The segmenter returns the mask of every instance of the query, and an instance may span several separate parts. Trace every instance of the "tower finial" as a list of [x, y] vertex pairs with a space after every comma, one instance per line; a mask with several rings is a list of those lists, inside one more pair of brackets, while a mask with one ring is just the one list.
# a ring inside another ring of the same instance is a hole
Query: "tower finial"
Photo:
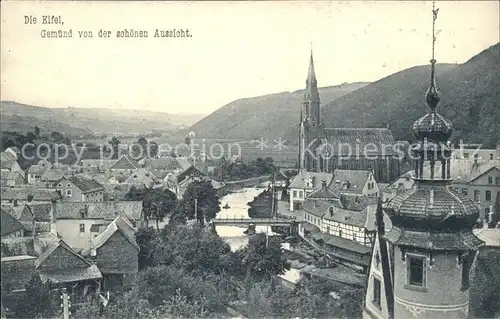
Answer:
[[439, 9], [435, 9], [435, 1], [433, 1], [433, 7], [432, 11], [433, 15], [432, 30], [432, 57], [430, 61], [431, 65], [431, 81], [430, 86], [426, 94], [426, 101], [431, 110], [431, 112], [435, 112], [435, 109], [440, 99], [440, 94], [436, 87], [435, 80], [435, 62], [436, 64], [435, 55], [435, 44], [436, 40], [435, 27], [435, 23]]

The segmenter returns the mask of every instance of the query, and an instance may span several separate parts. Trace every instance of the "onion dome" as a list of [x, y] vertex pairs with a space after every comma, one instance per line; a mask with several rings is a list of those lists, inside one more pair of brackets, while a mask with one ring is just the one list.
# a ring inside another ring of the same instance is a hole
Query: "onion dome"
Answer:
[[435, 67], [436, 59], [431, 59], [431, 84], [426, 93], [426, 101], [430, 112], [414, 122], [412, 129], [413, 133], [418, 140], [441, 141], [446, 142], [452, 134], [452, 126], [451, 122], [436, 112], [436, 107], [440, 100], [440, 94], [436, 87], [435, 80]]
[[461, 193], [457, 192], [447, 185], [446, 181], [440, 182], [436, 180], [429, 180], [425, 182], [422, 181], [415, 187], [399, 194], [387, 203], [386, 212], [390, 215], [394, 226], [399, 226], [404, 228], [417, 230], [420, 229], [449, 230], [472, 229], [479, 216], [479, 210], [476, 204], [469, 198]]

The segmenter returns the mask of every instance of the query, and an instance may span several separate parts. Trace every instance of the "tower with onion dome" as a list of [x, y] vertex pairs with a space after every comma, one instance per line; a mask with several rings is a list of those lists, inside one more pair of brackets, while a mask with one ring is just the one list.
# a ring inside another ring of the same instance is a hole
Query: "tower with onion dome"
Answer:
[[[415, 184], [413, 188], [397, 195], [386, 204], [385, 208], [379, 203], [377, 213], [377, 233], [368, 280], [364, 308], [364, 318], [467, 318], [469, 306], [469, 274], [477, 252], [483, 242], [472, 233], [472, 229], [479, 216], [479, 210], [472, 200], [451, 188], [450, 163], [451, 150], [448, 140], [452, 132], [452, 123], [437, 112], [440, 95], [435, 83], [434, 28], [438, 10], [433, 7], [433, 37], [430, 85], [425, 97], [429, 112], [413, 123], [412, 130], [417, 141], [410, 147], [416, 162], [414, 176]], [[390, 218], [393, 226], [387, 230], [383, 222], [383, 210]], [[440, 162], [440, 171], [435, 170], [436, 162]]]

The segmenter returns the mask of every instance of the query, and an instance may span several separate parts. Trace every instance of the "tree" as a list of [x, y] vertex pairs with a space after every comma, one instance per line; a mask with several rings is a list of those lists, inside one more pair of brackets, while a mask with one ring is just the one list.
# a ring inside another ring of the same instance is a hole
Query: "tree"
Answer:
[[141, 228], [137, 231], [136, 235], [136, 241], [140, 248], [138, 256], [138, 262], [139, 270], [149, 267], [154, 265], [154, 256], [157, 251], [160, 244], [157, 231], [155, 231], [151, 226], [146, 228]]
[[120, 140], [116, 137], [112, 137], [112, 139], [108, 141], [108, 142], [111, 146], [113, 150], [113, 158], [118, 158], [119, 149], [119, 145], [121, 144]]
[[161, 188], [146, 189], [138, 188], [133, 185], [125, 195], [125, 200], [132, 201], [143, 201], [143, 214], [146, 224], [151, 219], [155, 219], [158, 232], [159, 230], [159, 222], [163, 221], [164, 218], [173, 214], [177, 204], [177, 199], [174, 193], [169, 190]]
[[55, 131], [53, 131], [50, 136], [51, 136], [52, 140], [57, 143], [64, 142], [65, 140], [65, 139], [64, 135], [59, 132]]
[[265, 234], [259, 233], [250, 237], [249, 240], [246, 257], [243, 262], [246, 267], [249, 274], [256, 278], [264, 279], [265, 278], [269, 279], [274, 275], [282, 275], [291, 267], [281, 249], [281, 239], [276, 236], [269, 237]]
[[[200, 225], [204, 225], [204, 220], [209, 221], [214, 218], [215, 218], [217, 213], [220, 212], [220, 202], [217, 193], [213, 187], [210, 180], [205, 180], [201, 181], [193, 181], [187, 188], [176, 212], [179, 217], [184, 220], [193, 220], [195, 217]], [[195, 210], [195, 200], [196, 198], [197, 206]]]
[[33, 275], [25, 286], [26, 291], [25, 294], [25, 298], [23, 303], [23, 307], [20, 309], [22, 313], [17, 314], [22, 318], [33, 318], [37, 316], [50, 317], [53, 312], [53, 305], [50, 292], [51, 288], [51, 282], [43, 282], [38, 274]]

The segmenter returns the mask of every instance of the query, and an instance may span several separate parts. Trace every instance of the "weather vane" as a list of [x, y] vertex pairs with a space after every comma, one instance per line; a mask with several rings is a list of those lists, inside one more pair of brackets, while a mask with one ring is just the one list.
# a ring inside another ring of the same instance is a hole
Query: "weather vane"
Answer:
[[432, 61], [430, 62], [434, 61], [433, 63], [435, 63], [434, 55], [435, 45], [436, 40], [435, 27], [435, 22], [437, 18], [437, 13], [438, 15], [439, 7], [437, 10], [435, 7], [435, 1], [433, 1], [433, 10], [432, 8], [433, 16], [432, 35], [433, 39], [432, 46]]

